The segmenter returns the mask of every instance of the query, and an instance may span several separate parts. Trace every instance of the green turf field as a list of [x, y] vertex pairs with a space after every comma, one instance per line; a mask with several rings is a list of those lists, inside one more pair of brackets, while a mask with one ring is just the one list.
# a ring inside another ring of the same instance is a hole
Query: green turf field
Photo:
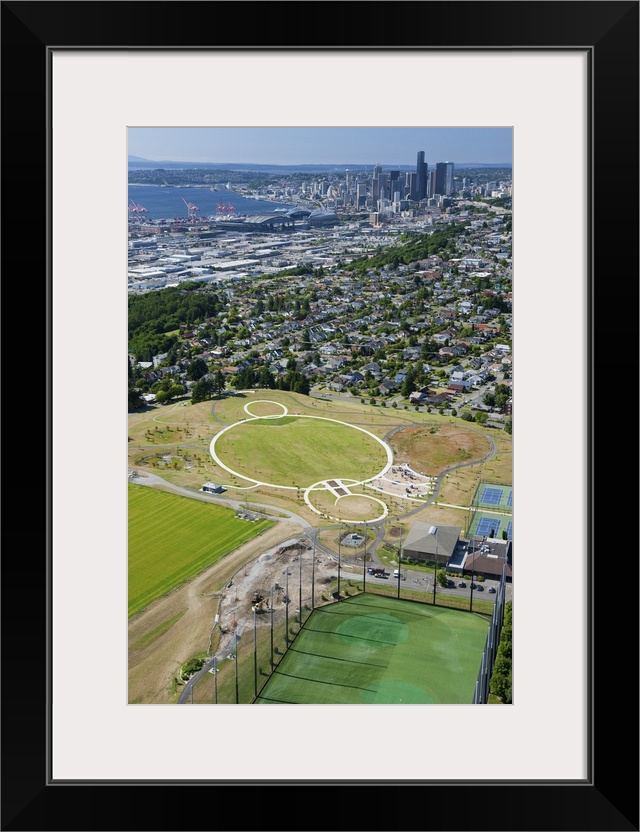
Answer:
[[419, 603], [365, 594], [316, 609], [306, 622], [257, 699], [255, 704], [471, 704], [489, 624], [487, 620], [473, 614]]
[[382, 470], [388, 461], [385, 449], [376, 439], [362, 431], [336, 421], [292, 416], [279, 418], [251, 420], [237, 424], [220, 435], [215, 442], [215, 452], [222, 461], [236, 472], [256, 480], [283, 486], [307, 487], [317, 482], [333, 478], [361, 480], [373, 477]]
[[158, 491], [150, 488], [129, 483], [128, 488], [128, 613], [130, 617], [155, 600], [181, 584], [241, 545], [272, 526], [272, 521], [262, 519], [252, 522], [238, 519], [232, 509]]

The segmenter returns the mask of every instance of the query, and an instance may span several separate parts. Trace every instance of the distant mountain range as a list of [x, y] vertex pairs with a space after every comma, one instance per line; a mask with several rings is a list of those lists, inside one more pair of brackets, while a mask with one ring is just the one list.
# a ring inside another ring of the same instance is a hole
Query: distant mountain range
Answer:
[[[267, 164], [239, 163], [226, 163], [180, 162], [168, 160], [155, 161], [131, 155], [128, 158], [128, 168], [133, 169], [171, 169], [175, 170], [198, 169], [210, 169], [236, 171], [259, 172], [278, 174], [285, 174], [298, 172], [317, 173], [332, 173], [350, 171], [371, 171], [374, 166], [362, 164], [334, 164], [279, 165]], [[511, 168], [511, 163], [489, 163], [469, 162], [455, 164], [456, 168]], [[393, 169], [405, 171], [415, 171], [415, 165], [380, 165], [385, 170]]]

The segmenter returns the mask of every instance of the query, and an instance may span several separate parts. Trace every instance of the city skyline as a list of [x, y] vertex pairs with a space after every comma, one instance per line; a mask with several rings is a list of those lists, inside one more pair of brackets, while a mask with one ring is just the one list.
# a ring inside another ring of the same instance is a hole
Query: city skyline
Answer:
[[377, 127], [129, 127], [128, 132], [128, 155], [151, 161], [166, 161], [205, 164], [243, 164], [304, 165], [310, 164], [410, 166], [415, 165], [416, 151], [424, 151], [424, 161], [430, 164], [449, 161], [457, 165], [472, 164], [512, 164], [512, 129], [507, 127], [437, 127], [433, 128]]

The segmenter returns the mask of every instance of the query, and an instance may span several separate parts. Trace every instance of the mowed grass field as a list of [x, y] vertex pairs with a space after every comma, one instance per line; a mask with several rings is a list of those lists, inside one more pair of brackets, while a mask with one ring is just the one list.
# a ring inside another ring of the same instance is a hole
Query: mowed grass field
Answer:
[[241, 423], [227, 430], [215, 442], [215, 452], [219, 459], [235, 471], [252, 479], [282, 486], [305, 488], [320, 481], [334, 478], [360, 481], [374, 476], [382, 470], [388, 461], [385, 449], [375, 438], [357, 429], [336, 421], [298, 416], [284, 416], [280, 418], [256, 419]]
[[489, 624], [487, 619], [470, 613], [365, 593], [361, 595], [314, 610], [255, 701], [259, 704], [471, 704]]
[[158, 598], [166, 594], [244, 543], [274, 525], [272, 521], [264, 519], [250, 522], [237, 518], [233, 509], [159, 491], [130, 483], [128, 487], [128, 612], [129, 618]]

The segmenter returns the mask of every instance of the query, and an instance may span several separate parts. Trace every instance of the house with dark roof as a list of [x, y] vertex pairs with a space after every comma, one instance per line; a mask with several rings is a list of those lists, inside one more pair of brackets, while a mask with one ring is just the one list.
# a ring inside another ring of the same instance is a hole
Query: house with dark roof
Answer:
[[475, 537], [469, 541], [462, 566], [464, 572], [476, 576], [481, 576], [487, 579], [497, 580], [501, 578], [506, 561], [506, 582], [512, 582], [512, 541], [489, 538]]
[[410, 559], [439, 564], [446, 567], [459, 546], [459, 539], [462, 530], [458, 527], [439, 525], [420, 521], [416, 521], [412, 525], [408, 533], [403, 546], [403, 557]]

